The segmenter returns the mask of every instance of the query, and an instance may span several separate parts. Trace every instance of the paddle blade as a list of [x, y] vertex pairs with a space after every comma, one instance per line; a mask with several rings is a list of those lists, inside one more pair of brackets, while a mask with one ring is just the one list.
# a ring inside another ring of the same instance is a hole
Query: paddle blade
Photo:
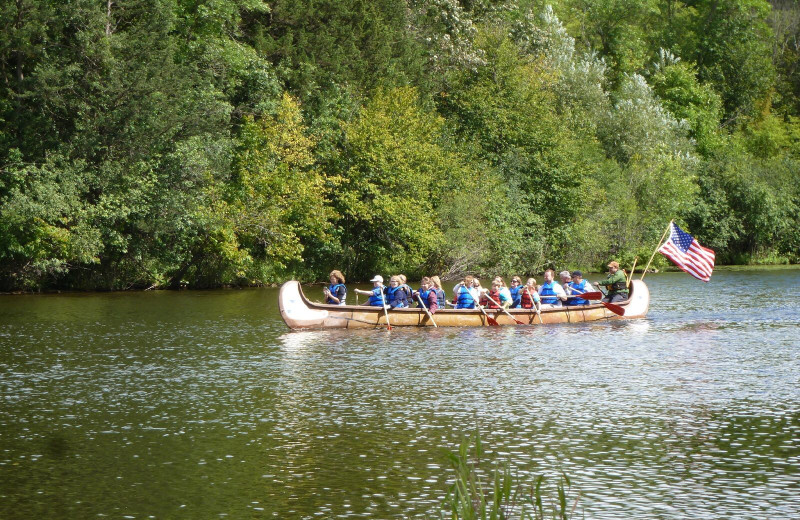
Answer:
[[499, 323], [493, 318], [487, 315], [487, 321], [489, 325], [494, 326], [499, 326]]
[[573, 296], [581, 298], [587, 300], [599, 300], [603, 298], [603, 294], [599, 291], [591, 291], [593, 292], [588, 292], [581, 294], [575, 294], [571, 296]]
[[504, 311], [505, 313], [506, 314], [519, 325], [523, 325], [525, 324], [524, 322], [519, 320], [509, 313], [510, 312]]
[[604, 306], [612, 312], [620, 316], [624, 316], [625, 312], [624, 308], [618, 305], [611, 303], [606, 302], [602, 302]]

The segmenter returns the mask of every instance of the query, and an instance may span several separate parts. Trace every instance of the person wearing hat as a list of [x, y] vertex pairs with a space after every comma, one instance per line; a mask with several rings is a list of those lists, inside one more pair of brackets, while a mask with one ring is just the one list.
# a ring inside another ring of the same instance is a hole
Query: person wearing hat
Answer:
[[[568, 295], [578, 295], [584, 293], [593, 291], [591, 284], [587, 281], [583, 279], [581, 270], [576, 270], [571, 273], [572, 281], [567, 284], [565, 288]], [[571, 296], [566, 303], [568, 305], [586, 305], [590, 303], [589, 301], [575, 296]]]
[[607, 295], [602, 301], [609, 303], [614, 303], [627, 300], [629, 292], [627, 286], [627, 279], [623, 271], [619, 267], [619, 263], [615, 261], [611, 261], [608, 265], [609, 272], [609, 276], [604, 280], [596, 282], [598, 286], [606, 286], [608, 290]]
[[373, 282], [373, 290], [369, 291], [358, 289], [354, 289], [356, 293], [361, 294], [369, 295], [368, 302], [362, 305], [375, 306], [384, 306], [386, 301], [384, 293], [385, 289], [383, 285], [383, 279], [381, 275], [376, 275], [369, 281]]

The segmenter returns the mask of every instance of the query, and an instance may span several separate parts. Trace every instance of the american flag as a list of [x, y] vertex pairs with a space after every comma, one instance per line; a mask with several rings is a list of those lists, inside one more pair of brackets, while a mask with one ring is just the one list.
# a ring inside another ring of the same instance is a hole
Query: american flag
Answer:
[[705, 282], [709, 281], [714, 267], [715, 255], [714, 251], [704, 247], [690, 234], [682, 230], [675, 223], [670, 223], [670, 235], [666, 242], [659, 247], [658, 251], [667, 257], [681, 269], [691, 275]]

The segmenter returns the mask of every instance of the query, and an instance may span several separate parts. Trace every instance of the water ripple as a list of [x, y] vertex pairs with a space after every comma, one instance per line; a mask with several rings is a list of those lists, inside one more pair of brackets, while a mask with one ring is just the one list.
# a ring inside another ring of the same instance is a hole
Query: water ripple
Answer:
[[[422, 518], [437, 510], [454, 476], [445, 454], [476, 430], [487, 448], [486, 463], [506, 461], [522, 481], [544, 473], [550, 486], [563, 471], [581, 492], [578, 510], [586, 518], [793, 518], [800, 509], [800, 359], [797, 310], [800, 294], [786, 294], [785, 288], [800, 286], [797, 270], [761, 273], [719, 273], [708, 286], [681, 275], [648, 276], [654, 298], [648, 320], [539, 327], [288, 332], [276, 313], [276, 290], [0, 297], [0, 483], [0, 518], [117, 516], [144, 517]], [[756, 286], [781, 297], [776, 301], [740, 298], [737, 293], [755, 294]]]

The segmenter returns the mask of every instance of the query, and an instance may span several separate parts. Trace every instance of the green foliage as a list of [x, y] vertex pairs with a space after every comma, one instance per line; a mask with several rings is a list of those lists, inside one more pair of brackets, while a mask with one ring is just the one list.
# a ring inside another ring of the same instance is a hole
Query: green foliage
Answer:
[[686, 121], [689, 128], [689, 135], [697, 142], [697, 150], [702, 154], [712, 151], [721, 145], [721, 137], [719, 133], [719, 122], [722, 116], [722, 100], [710, 86], [701, 84], [697, 78], [694, 66], [688, 63], [680, 61], [663, 49], [660, 52], [660, 59], [650, 81], [654, 92], [663, 103], [664, 107], [678, 120]]
[[292, 262], [301, 262], [305, 243], [318, 243], [326, 241], [331, 213], [325, 179], [315, 168], [314, 151], [315, 141], [308, 136], [297, 101], [285, 93], [274, 117], [255, 121], [247, 117], [242, 127], [237, 149], [234, 168], [235, 176], [230, 188], [228, 210], [241, 248], [256, 264], [251, 272], [250, 281], [266, 282], [282, 272]]
[[721, 95], [727, 118], [734, 119], [740, 116], [753, 114], [767, 95], [773, 84], [775, 70], [771, 60], [771, 31], [766, 21], [770, 6], [766, 0], [704, 0], [696, 3], [697, 14], [696, 23], [697, 47], [686, 54], [698, 64], [701, 81], [713, 83]]
[[390, 90], [379, 90], [355, 120], [344, 125], [344, 148], [340, 161], [342, 181], [334, 196], [334, 204], [339, 217], [337, 223], [342, 231], [342, 243], [349, 272], [364, 276], [372, 272], [387, 272], [412, 271], [418, 268], [443, 237], [437, 223], [435, 208], [461, 170], [457, 158], [441, 146], [442, 119], [420, 106], [417, 91], [412, 88], [397, 88]]
[[610, 256], [627, 260], [650, 252], [667, 221], [676, 217], [716, 251], [720, 262], [799, 261], [800, 72], [800, 8], [796, 2], [755, 0], [561, 0], [548, 7], [539, 1], [379, 0], [276, 1], [250, 0], [73, 0], [66, 9], [48, 0], [17, 0], [0, 4], [0, 285], [8, 290], [57, 288], [114, 289], [271, 283], [292, 276], [317, 280], [338, 267], [351, 279], [402, 271], [409, 275], [516, 272], [536, 274], [546, 267], [603, 266]]
[[570, 7], [570, 18], [576, 26], [580, 27], [581, 39], [584, 45], [599, 50], [606, 59], [615, 75], [614, 79], [621, 79], [622, 75], [635, 73], [644, 67], [649, 54], [647, 32], [659, 11], [656, 0], [577, 0], [566, 2]]
[[537, 266], [560, 258], [560, 253], [554, 250], [553, 245], [562, 243], [569, 230], [567, 225], [577, 212], [580, 195], [578, 165], [569, 150], [572, 134], [560, 121], [554, 89], [555, 74], [539, 61], [534, 61], [520, 55], [513, 41], [500, 31], [488, 30], [479, 37], [478, 45], [490, 62], [476, 73], [463, 72], [452, 79], [452, 91], [440, 98], [441, 109], [449, 118], [456, 134], [473, 141], [473, 153], [490, 167], [480, 180], [490, 198], [486, 210], [477, 213], [487, 219], [490, 229], [487, 256], [494, 259], [477, 266], [488, 272], [494, 270], [528, 272]]
[[798, 241], [797, 221], [798, 183], [800, 177], [795, 160], [767, 161], [758, 160], [747, 153], [740, 139], [736, 139], [709, 159], [699, 180], [700, 196], [696, 205], [686, 213], [687, 221], [699, 240], [711, 248], [721, 252], [720, 262], [731, 261], [744, 255], [759, 255], [769, 250], [785, 252], [796, 258], [797, 250], [792, 248]]
[[[69, 163], [55, 157], [40, 167], [24, 165], [16, 161], [9, 163], [0, 178], [0, 287], [7, 289], [34, 289], [51, 284], [72, 266], [97, 264], [103, 247], [99, 231], [92, 225], [91, 210], [81, 199], [87, 188], [84, 179], [84, 165]], [[11, 152], [12, 159], [20, 155], [16, 150]]]
[[772, 7], [767, 20], [774, 34], [772, 42], [772, 57], [777, 74], [772, 102], [779, 113], [797, 116], [800, 112], [800, 44], [800, 4], [793, 0], [771, 0]]
[[407, 3], [396, 0], [383, 0], [368, 2], [357, 0], [281, 0], [270, 3], [271, 13], [256, 43], [257, 48], [276, 66], [289, 89], [305, 101], [314, 104], [321, 102], [336, 85], [354, 85], [368, 92], [378, 86], [413, 83], [421, 80], [420, 74], [424, 60], [422, 47], [413, 34], [406, 30], [410, 23]]

